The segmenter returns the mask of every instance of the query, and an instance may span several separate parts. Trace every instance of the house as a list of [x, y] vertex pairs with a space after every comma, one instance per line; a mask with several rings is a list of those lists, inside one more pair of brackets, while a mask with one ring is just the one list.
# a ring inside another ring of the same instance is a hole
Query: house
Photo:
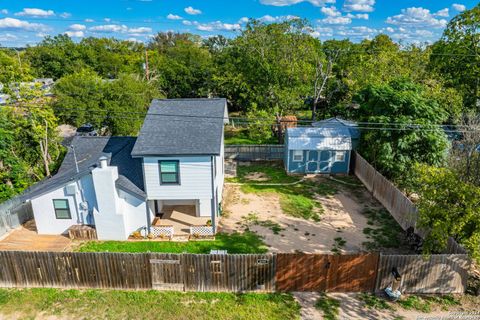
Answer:
[[290, 173], [299, 173], [303, 174], [310, 173], [341, 174], [349, 174], [351, 151], [358, 145], [359, 132], [354, 124], [340, 119], [333, 118], [314, 123], [312, 127], [306, 127], [288, 128], [285, 135], [285, 149], [284, 162], [286, 171]]
[[224, 125], [228, 120], [226, 99], [175, 99], [171, 100], [153, 100], [138, 137], [109, 137], [79, 136], [75, 137], [57, 174], [33, 186], [23, 197], [31, 202], [38, 233], [43, 234], [63, 234], [76, 225], [93, 225], [99, 240], [126, 240], [133, 232], [138, 231], [151, 236], [172, 237], [178, 235], [188, 236], [192, 234], [211, 235], [216, 231], [216, 220], [220, 213], [224, 176]]

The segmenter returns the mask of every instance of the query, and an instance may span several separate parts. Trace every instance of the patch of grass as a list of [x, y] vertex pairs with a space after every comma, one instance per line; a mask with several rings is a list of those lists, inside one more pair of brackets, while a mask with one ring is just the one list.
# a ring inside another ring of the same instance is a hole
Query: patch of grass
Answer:
[[411, 295], [396, 302], [403, 308], [409, 310], [414, 310], [422, 312], [427, 313], [431, 312], [433, 308], [440, 308], [446, 312], [450, 307], [459, 305], [462, 303], [452, 295], [436, 296], [421, 296]]
[[252, 225], [258, 225], [269, 229], [276, 235], [280, 234], [280, 232], [284, 230], [279, 224], [271, 220], [261, 220], [258, 218], [258, 214], [254, 212], [250, 212], [247, 216], [242, 217], [243, 222], [242, 223], [247, 230]]
[[88, 290], [71, 290], [43, 289], [0, 289], [0, 315], [5, 316], [13, 316], [17, 319], [34, 319], [40, 312], [47, 317], [52, 316], [75, 319], [152, 319], [150, 318], [169, 320], [188, 319], [251, 319], [253, 314], [257, 319], [292, 319], [299, 318], [300, 307], [290, 294], [261, 294], [205, 293], [192, 293], [149, 291]]
[[333, 239], [335, 240], [334, 241], [333, 248], [330, 250], [336, 254], [338, 254], [340, 253], [342, 248], [344, 247], [347, 242], [346, 240], [341, 237], [337, 237]]
[[85, 252], [142, 252], [191, 253], [207, 254], [212, 250], [226, 250], [230, 253], [263, 253], [267, 252], [267, 248], [264, 243], [261, 237], [252, 232], [247, 231], [243, 233], [234, 233], [230, 234], [222, 233], [217, 234], [215, 240], [211, 241], [168, 242], [154, 241], [89, 241], [79, 247], [76, 251]]
[[394, 310], [394, 308], [385, 300], [373, 294], [366, 293], [363, 293], [359, 294], [359, 299], [364, 302], [366, 307], [373, 309], [382, 310]]
[[225, 127], [224, 141], [225, 145], [229, 145], [244, 144], [248, 145], [253, 144], [277, 144], [279, 140], [275, 137], [272, 137], [266, 141], [261, 141], [253, 139], [248, 136], [248, 130], [245, 128], [239, 128]]
[[315, 307], [323, 312], [324, 318], [325, 319], [329, 320], [333, 320], [338, 319], [339, 314], [340, 302], [340, 301], [331, 297], [329, 297], [324, 293], [322, 293], [320, 298], [316, 301]]
[[[319, 221], [323, 209], [321, 203], [314, 197], [317, 195], [325, 196], [335, 194], [338, 190], [328, 181], [324, 182], [316, 182], [307, 180], [301, 181], [300, 177], [287, 175], [284, 169], [280, 164], [257, 164], [249, 166], [238, 166], [237, 177], [228, 180], [234, 182], [243, 183], [241, 188], [243, 192], [250, 193], [277, 193], [280, 197], [280, 203], [283, 213], [296, 217], [308, 220]], [[261, 182], [248, 179], [248, 176], [254, 173], [262, 173], [267, 179]], [[269, 184], [287, 184], [285, 185], [267, 185]]]
[[367, 227], [363, 229], [363, 233], [372, 240], [362, 244], [369, 250], [379, 250], [383, 248], [399, 248], [405, 245], [405, 240], [404, 231], [387, 210], [381, 209], [366, 208], [363, 213], [367, 218], [367, 224], [373, 227]]

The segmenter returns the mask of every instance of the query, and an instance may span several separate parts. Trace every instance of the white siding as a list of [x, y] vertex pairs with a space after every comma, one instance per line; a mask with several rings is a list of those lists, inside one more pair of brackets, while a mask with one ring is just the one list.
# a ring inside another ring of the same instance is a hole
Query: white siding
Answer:
[[125, 220], [125, 232], [126, 238], [132, 233], [145, 227], [147, 227], [148, 223], [147, 219], [146, 202], [126, 192], [119, 190], [118, 194], [120, 199], [120, 205], [121, 211], [124, 216]]
[[[212, 195], [211, 176], [211, 158], [208, 156], [200, 156], [198, 157], [144, 157], [144, 164], [145, 186], [148, 199], [165, 200], [178, 200], [207, 199], [211, 199]], [[159, 160], [179, 160], [180, 180], [180, 185], [161, 185], [159, 174]]]
[[[86, 218], [88, 211], [92, 212], [93, 208], [96, 206], [96, 202], [91, 175], [86, 175], [77, 182], [73, 181], [70, 184], [76, 185], [76, 191], [74, 195], [67, 194], [66, 187], [64, 186], [31, 200], [35, 220], [37, 228], [39, 234], [60, 234], [65, 233], [70, 226], [86, 222]], [[53, 203], [53, 199], [64, 199], [68, 200], [71, 215], [71, 219], [56, 219]], [[80, 202], [88, 202], [88, 210], [82, 210], [80, 206]], [[79, 191], [82, 190], [83, 194]]]

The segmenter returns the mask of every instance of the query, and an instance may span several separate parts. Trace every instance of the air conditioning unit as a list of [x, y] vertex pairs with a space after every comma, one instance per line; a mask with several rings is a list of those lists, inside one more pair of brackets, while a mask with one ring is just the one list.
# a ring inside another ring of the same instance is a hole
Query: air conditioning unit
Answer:
[[72, 184], [68, 184], [65, 188], [65, 191], [67, 195], [75, 195], [77, 190], [77, 187], [75, 183], [70, 183]]

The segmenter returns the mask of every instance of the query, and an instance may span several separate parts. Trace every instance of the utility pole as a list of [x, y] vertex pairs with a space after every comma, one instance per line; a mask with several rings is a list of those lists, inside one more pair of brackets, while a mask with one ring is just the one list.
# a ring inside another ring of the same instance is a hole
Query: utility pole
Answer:
[[145, 49], [145, 60], [146, 62], [145, 64], [146, 78], [148, 82], [150, 80], [149, 73], [149, 68], [148, 55], [148, 51], [149, 50]]

